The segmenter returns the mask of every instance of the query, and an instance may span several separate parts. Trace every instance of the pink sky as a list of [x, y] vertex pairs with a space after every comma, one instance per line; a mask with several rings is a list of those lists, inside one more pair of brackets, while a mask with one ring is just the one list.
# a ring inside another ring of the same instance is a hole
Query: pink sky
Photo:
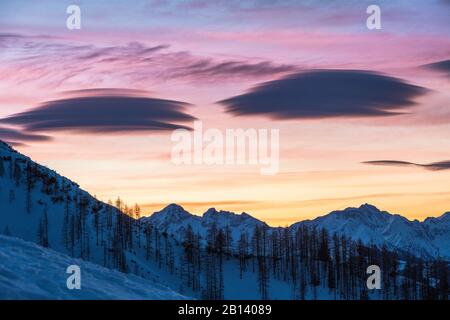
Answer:
[[[450, 210], [449, 170], [431, 171], [418, 167], [370, 166], [361, 162], [387, 159], [426, 164], [450, 159], [450, 106], [449, 75], [423, 66], [450, 58], [449, 28], [443, 17], [449, 6], [443, 2], [426, 8], [385, 5], [386, 21], [381, 31], [365, 29], [365, 7], [323, 7], [310, 3], [295, 8], [288, 0], [285, 5], [236, 7], [193, 1], [183, 8], [187, 13], [183, 19], [174, 9], [181, 6], [176, 1], [169, 7], [156, 7], [160, 15], [151, 23], [135, 9], [125, 8], [121, 17], [112, 5], [97, 21], [94, 17], [102, 10], [101, 5], [81, 4], [84, 22], [82, 30], [70, 31], [56, 24], [60, 8], [55, 2], [36, 18], [26, 19], [0, 17], [0, 93], [0, 119], [40, 106], [48, 101], [67, 98], [67, 91], [100, 88], [119, 88], [145, 91], [145, 96], [189, 103], [184, 112], [200, 120], [209, 128], [280, 128], [280, 173], [274, 176], [261, 176], [257, 166], [176, 166], [170, 162], [170, 131], [112, 132], [97, 133], [60, 129], [27, 133], [52, 136], [51, 141], [16, 141], [26, 143], [16, 149], [77, 182], [85, 189], [104, 201], [119, 196], [129, 203], [137, 202], [146, 208], [147, 215], [169, 203], [176, 202], [199, 214], [211, 207], [249, 213], [274, 225], [282, 225], [324, 214], [329, 211], [368, 202], [389, 211], [420, 219]], [[408, 109], [408, 114], [390, 117], [336, 117], [307, 120], [298, 118], [274, 120], [262, 115], [240, 117], [228, 113], [218, 101], [246, 93], [259, 84], [313, 69], [368, 70], [400, 79], [406, 83], [428, 89], [426, 94], [414, 98], [416, 104]], [[4, 9], [28, 13], [27, 5], [7, 3]], [[23, 126], [1, 122], [0, 127], [23, 131]], [[428, 24], [420, 30], [420, 18]]]

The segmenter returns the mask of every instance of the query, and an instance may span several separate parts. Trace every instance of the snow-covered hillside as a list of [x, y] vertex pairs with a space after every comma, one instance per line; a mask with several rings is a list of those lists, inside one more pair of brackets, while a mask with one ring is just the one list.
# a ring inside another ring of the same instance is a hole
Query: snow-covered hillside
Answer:
[[[134, 274], [151, 281], [161, 282], [175, 290], [179, 290], [179, 279], [174, 275], [175, 267], [165, 268], [171, 261], [161, 261], [162, 255], [172, 251], [173, 240], [161, 241], [161, 235], [154, 232], [151, 239], [147, 239], [146, 230], [140, 227], [139, 221], [130, 217], [111, 205], [99, 201], [82, 189], [75, 183], [52, 170], [35, 163], [29, 158], [17, 152], [6, 144], [0, 141], [0, 234], [9, 235], [50, 248], [55, 251], [98, 264], [104, 267]], [[162, 242], [161, 246], [155, 247], [156, 242]], [[0, 266], [4, 261], [0, 260]]]
[[[102, 267], [98, 265], [68, 256], [19, 239], [0, 235], [0, 299], [152, 299], [156, 300], [165, 299], [185, 299], [187, 298], [156, 282], [145, 280], [140, 277], [130, 274], [126, 274]], [[80, 267], [81, 273], [81, 288], [73, 290], [67, 289], [66, 280], [71, 275], [66, 273], [66, 268], [71, 265], [76, 265]]]

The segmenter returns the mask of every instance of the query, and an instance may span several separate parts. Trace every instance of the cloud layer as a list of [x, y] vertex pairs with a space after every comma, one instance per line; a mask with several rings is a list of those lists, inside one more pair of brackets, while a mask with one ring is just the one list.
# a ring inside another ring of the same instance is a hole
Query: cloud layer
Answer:
[[264, 83], [259, 85], [248, 92], [219, 102], [226, 106], [226, 111], [236, 116], [253, 115], [263, 115], [273, 119], [314, 118], [387, 116], [405, 113], [409, 107], [415, 104], [413, 99], [427, 92], [425, 88], [409, 84], [403, 80], [368, 71], [348, 70], [314, 70], [291, 75], [281, 79]]
[[446, 170], [450, 169], [450, 160], [443, 161], [430, 163], [428, 164], [420, 164], [411, 162], [394, 160], [378, 160], [374, 161], [367, 161], [362, 163], [367, 164], [373, 165], [390, 166], [410, 166], [419, 167], [428, 170], [436, 171], [441, 170]]
[[10, 144], [11, 145], [16, 146], [25, 145], [25, 142], [39, 142], [52, 140], [50, 136], [37, 134], [27, 133], [23, 132], [23, 131], [10, 128], [0, 127], [0, 139]]
[[0, 122], [21, 127], [27, 132], [50, 132], [58, 130], [97, 133], [114, 132], [118, 133], [160, 131], [187, 127], [178, 123], [185, 123], [196, 119], [184, 111], [189, 104], [184, 102], [145, 97], [134, 95], [129, 96], [121, 95], [125, 90], [121, 89], [117, 91], [109, 89], [98, 90], [94, 96], [80, 96], [64, 99], [45, 102], [36, 108], [0, 119]]

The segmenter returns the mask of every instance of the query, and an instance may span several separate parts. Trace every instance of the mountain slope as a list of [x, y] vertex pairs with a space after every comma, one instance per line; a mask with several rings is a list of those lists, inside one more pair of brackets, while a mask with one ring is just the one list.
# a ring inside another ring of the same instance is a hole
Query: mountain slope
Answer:
[[443, 257], [450, 260], [450, 254], [449, 250], [450, 244], [450, 230], [449, 215], [438, 218], [429, 218], [422, 223], [416, 220], [411, 221], [399, 215], [391, 214], [385, 211], [381, 211], [377, 208], [371, 205], [366, 204], [356, 208], [348, 208], [344, 210], [334, 211], [324, 216], [311, 220], [302, 221], [292, 225], [290, 228], [294, 230], [303, 225], [311, 227], [324, 228], [331, 233], [347, 236], [354, 240], [360, 240], [365, 244], [373, 244], [379, 247], [385, 245], [391, 249], [396, 249], [409, 252], [415, 255], [427, 257]]
[[[0, 284], [0, 299], [153, 299], [157, 300], [168, 299], [187, 299], [162, 285], [136, 276], [101, 267], [95, 264], [68, 256], [19, 239], [0, 235]], [[69, 290], [66, 285], [66, 280], [70, 275], [66, 273], [66, 268], [70, 265], [79, 265], [81, 272], [81, 290]]]
[[435, 246], [439, 248], [439, 252], [441, 256], [445, 257], [450, 260], [450, 212], [447, 212], [439, 217], [435, 218], [434, 217], [426, 218], [423, 224], [432, 238], [432, 242]]
[[[155, 249], [144, 247], [146, 237], [145, 230], [141, 228], [139, 221], [130, 217], [111, 205], [99, 201], [81, 188], [77, 184], [49, 169], [34, 162], [29, 158], [19, 153], [0, 140], [0, 234], [9, 235], [50, 248], [55, 251], [77, 258], [92, 262], [107, 268], [137, 275], [146, 279], [161, 282], [175, 290], [179, 289], [178, 279], [173, 274], [174, 270], [169, 271], [158, 261], [151, 260], [148, 251]], [[171, 243], [167, 242], [159, 251], [166, 250]]]

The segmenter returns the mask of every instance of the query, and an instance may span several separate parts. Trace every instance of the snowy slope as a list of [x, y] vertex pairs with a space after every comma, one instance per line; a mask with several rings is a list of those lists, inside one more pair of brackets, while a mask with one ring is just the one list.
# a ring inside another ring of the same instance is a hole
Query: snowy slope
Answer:
[[331, 233], [335, 233], [347, 236], [354, 240], [360, 240], [366, 244], [374, 244], [380, 247], [384, 245], [391, 249], [398, 249], [410, 252], [418, 256], [433, 257], [443, 257], [450, 260], [450, 222], [450, 215], [448, 214], [438, 218], [428, 218], [423, 223], [416, 220], [411, 221], [402, 216], [382, 211], [371, 205], [366, 204], [356, 208], [349, 208], [339, 211], [334, 211], [329, 214], [317, 218], [313, 220], [308, 220], [296, 223], [290, 227], [293, 230], [302, 225], [327, 229]]
[[[48, 216], [49, 226], [49, 240], [52, 248], [58, 251], [65, 251], [61, 242], [60, 234], [62, 227], [66, 203], [69, 202], [69, 209], [72, 213], [76, 210], [75, 201], [82, 198], [86, 203], [86, 209], [89, 219], [94, 207], [99, 207], [100, 213], [110, 210], [112, 215], [121, 214], [115, 209], [99, 202], [82, 189], [74, 182], [59, 175], [54, 171], [35, 163], [29, 158], [17, 152], [6, 144], [0, 141], [0, 166], [4, 169], [0, 171], [0, 233], [7, 233], [28, 241], [36, 242], [38, 226], [45, 212]], [[28, 193], [27, 176], [27, 167], [34, 172], [35, 177]]]
[[[177, 300], [186, 298], [162, 285], [136, 276], [101, 267], [95, 264], [71, 257], [16, 238], [0, 236], [0, 287], [0, 299], [159, 299], [166, 299]], [[66, 270], [69, 265], [79, 265], [81, 272], [81, 290], [69, 290], [66, 285], [67, 277]]]
[[[137, 221], [125, 215], [115, 207], [99, 201], [83, 190], [75, 183], [51, 170], [34, 162], [29, 158], [17, 152], [6, 144], [0, 141], [0, 234], [11, 236], [42, 245], [42, 225], [46, 222], [45, 232], [48, 239], [46, 245], [53, 250], [70, 256], [92, 262], [104, 267], [135, 274], [149, 280], [163, 283], [175, 290], [179, 290], [179, 279], [159, 263], [153, 261], [147, 257], [144, 246], [144, 230], [139, 228]], [[0, 260], [0, 267], [5, 262]]]

